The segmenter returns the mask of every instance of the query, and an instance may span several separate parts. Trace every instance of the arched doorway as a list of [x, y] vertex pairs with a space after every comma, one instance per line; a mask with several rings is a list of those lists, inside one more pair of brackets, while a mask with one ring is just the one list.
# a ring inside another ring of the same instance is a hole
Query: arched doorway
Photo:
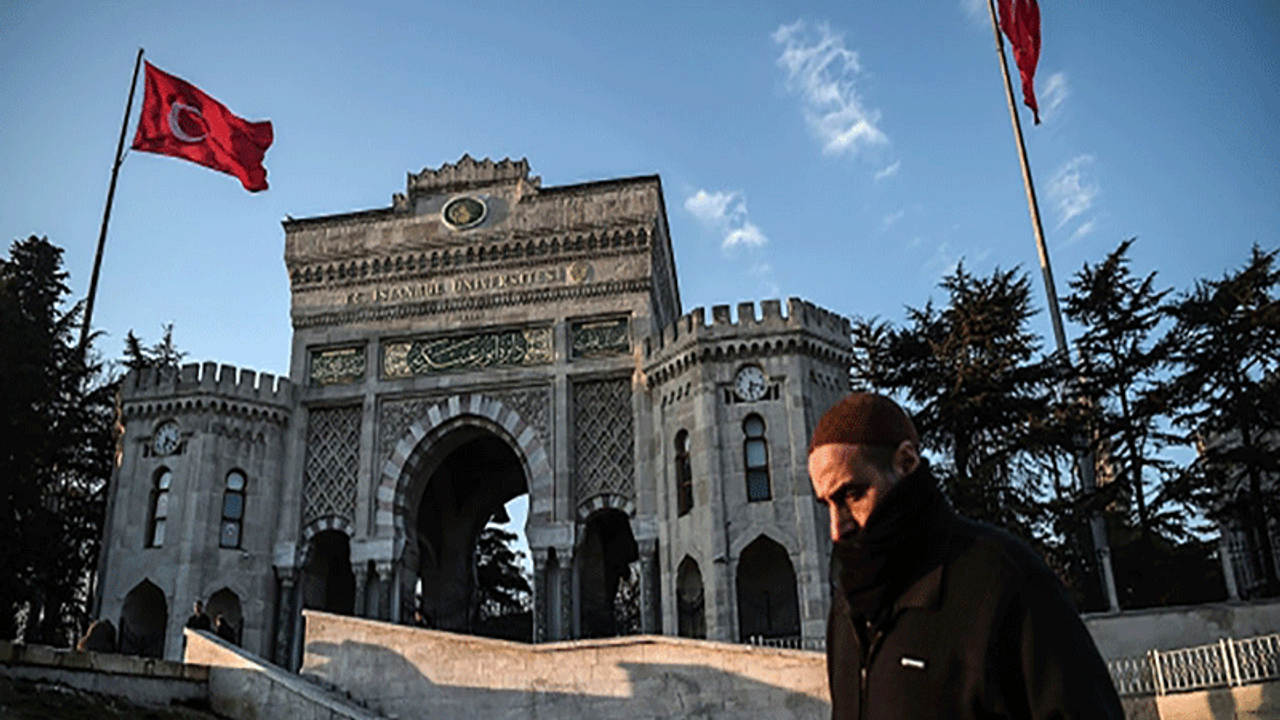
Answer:
[[[501, 525], [506, 518], [504, 507], [512, 499], [529, 492], [523, 463], [506, 440], [486, 428], [464, 424], [443, 435], [430, 449], [422, 465], [426, 470], [417, 484], [419, 496], [409, 504], [416, 509], [412, 518], [412, 551], [406, 555], [411, 568], [416, 568], [415, 605], [408, 615], [419, 614], [426, 625], [456, 632], [481, 632], [532, 639], [532, 612], [525, 613], [523, 618], [498, 620], [494, 613], [497, 607], [500, 616], [519, 615], [511, 607], [492, 603], [493, 567], [484, 565], [509, 539], [486, 529], [492, 520]], [[484, 553], [477, 554], [477, 545], [483, 541]]]
[[230, 625], [234, 633], [236, 644], [242, 644], [243, 622], [243, 617], [240, 600], [236, 593], [228, 588], [223, 588], [211, 595], [206, 605], [206, 610], [209, 617], [215, 621], [220, 615]]
[[638, 546], [632, 532], [627, 514], [617, 509], [603, 509], [591, 515], [587, 520], [582, 542], [578, 554], [581, 636], [585, 638], [614, 636], [639, 632], [639, 612], [638, 574], [631, 565], [639, 559]]
[[740, 555], [736, 578], [737, 599], [740, 641], [746, 641], [753, 637], [772, 638], [799, 638], [800, 632], [796, 579], [792, 563], [784, 547], [762, 534], [745, 548]]
[[705, 598], [702, 578], [698, 564], [692, 557], [686, 556], [678, 566], [676, 587], [678, 636], [705, 639], [706, 635]]
[[350, 545], [348, 536], [337, 530], [325, 530], [312, 537], [308, 549], [307, 559], [304, 566], [303, 593], [303, 607], [338, 614], [350, 615], [354, 613], [355, 599], [355, 579], [350, 562]]
[[120, 630], [120, 652], [124, 654], [160, 658], [164, 656], [165, 637], [168, 623], [167, 602], [161, 589], [148, 580], [143, 580], [126, 595], [122, 608], [119, 626]]

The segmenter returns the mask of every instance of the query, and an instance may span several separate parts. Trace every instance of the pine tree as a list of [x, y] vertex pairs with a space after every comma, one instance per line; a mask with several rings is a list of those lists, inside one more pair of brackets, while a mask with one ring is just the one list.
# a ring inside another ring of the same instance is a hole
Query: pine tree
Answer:
[[1179, 485], [1182, 494], [1219, 520], [1241, 522], [1262, 578], [1260, 593], [1269, 596], [1280, 594], [1270, 530], [1271, 519], [1278, 516], [1276, 479], [1280, 469], [1280, 269], [1274, 267], [1278, 250], [1264, 252], [1255, 245], [1246, 266], [1215, 281], [1198, 281], [1193, 289], [1166, 306], [1165, 313], [1176, 322], [1173, 332], [1177, 373], [1160, 387], [1156, 396], [1173, 413], [1176, 424], [1186, 432], [1184, 439], [1197, 445], [1200, 453]]
[[87, 623], [90, 579], [97, 560], [106, 485], [111, 473], [114, 444], [114, 388], [102, 380], [100, 363], [88, 362], [75, 341], [81, 305], [64, 308], [67, 274], [62, 268], [62, 251], [43, 238], [33, 237], [13, 243], [8, 260], [0, 260], [0, 387], [0, 459], [5, 477], [0, 485], [0, 636], [13, 639], [20, 630], [27, 641], [66, 646]]
[[1166, 486], [1176, 469], [1171, 460], [1160, 454], [1166, 445], [1160, 425], [1164, 414], [1151, 396], [1168, 364], [1174, 347], [1169, 333], [1162, 330], [1162, 302], [1171, 290], [1155, 288], [1155, 272], [1138, 279], [1130, 270], [1128, 252], [1134, 241], [1129, 238], [1097, 265], [1085, 265], [1069, 282], [1073, 293], [1066, 298], [1066, 315], [1085, 330], [1075, 341], [1079, 356], [1077, 368], [1087, 416], [1080, 420], [1099, 463], [1099, 472], [1112, 492], [1106, 493], [1109, 534], [1121, 603], [1128, 608], [1192, 602], [1223, 587], [1221, 582], [1177, 582], [1177, 578], [1220, 573], [1201, 548], [1199, 562], [1194, 561], [1199, 545], [1190, 529], [1188, 508], [1174, 501]]
[[514, 548], [517, 535], [495, 524], [487, 524], [478, 535], [475, 553], [475, 626], [479, 634], [531, 641], [532, 587], [522, 565], [524, 553]]
[[1031, 453], [1036, 428], [1046, 411], [1046, 397], [1054, 375], [1054, 365], [1039, 358], [1039, 341], [1026, 327], [1033, 314], [1029, 282], [1024, 272], [995, 270], [988, 278], [973, 276], [961, 265], [940, 284], [949, 296], [947, 306], [936, 309], [931, 300], [921, 309], [908, 308], [908, 325], [900, 330], [878, 320], [855, 320], [853, 331], [854, 352], [853, 383], [905, 397], [907, 405], [917, 408], [913, 415], [925, 450], [936, 453], [935, 471], [960, 513], [1002, 526], [1043, 547], [1047, 541], [1044, 496], [1048, 486], [1033, 469]]

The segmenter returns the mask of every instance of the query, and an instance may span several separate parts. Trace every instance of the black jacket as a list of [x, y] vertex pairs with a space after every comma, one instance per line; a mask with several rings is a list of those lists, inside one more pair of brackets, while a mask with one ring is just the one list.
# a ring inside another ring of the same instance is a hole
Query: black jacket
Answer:
[[[864, 606], [857, 595], [843, 592], [839, 563], [833, 563], [833, 602], [827, 628], [827, 655], [833, 719], [881, 720], [918, 718], [1123, 719], [1123, 711], [1103, 660], [1056, 577], [1027, 545], [1000, 530], [957, 516], [924, 466], [885, 495], [916, 511], [907, 513], [915, 538], [908, 553], [891, 554], [893, 577], [903, 578], [875, 596], [879, 611], [865, 613], [880, 620], [873, 622], [851, 608]], [[881, 510], [878, 506], [867, 526], [873, 527]]]

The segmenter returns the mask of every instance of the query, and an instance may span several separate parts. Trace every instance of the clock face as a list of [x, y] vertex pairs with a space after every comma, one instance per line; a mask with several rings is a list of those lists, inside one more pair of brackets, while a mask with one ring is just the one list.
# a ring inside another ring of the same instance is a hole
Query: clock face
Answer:
[[485, 217], [487, 210], [486, 206], [480, 199], [465, 196], [449, 201], [442, 210], [442, 216], [446, 224], [455, 229], [464, 229], [479, 224]]
[[178, 424], [174, 421], [169, 421], [164, 423], [157, 428], [153, 437], [153, 449], [157, 455], [170, 455], [177, 451], [180, 440], [180, 430]]
[[755, 401], [764, 397], [768, 388], [767, 379], [759, 366], [748, 365], [741, 368], [736, 375], [734, 381], [735, 392], [739, 399], [746, 401]]

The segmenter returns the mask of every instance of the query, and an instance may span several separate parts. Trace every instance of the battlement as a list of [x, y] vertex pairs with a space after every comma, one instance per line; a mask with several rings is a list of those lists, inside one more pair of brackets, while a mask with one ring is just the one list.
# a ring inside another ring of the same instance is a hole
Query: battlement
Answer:
[[210, 362], [199, 364], [194, 363], [183, 365], [180, 370], [161, 368], [147, 368], [129, 371], [123, 382], [122, 399], [125, 403], [195, 395], [214, 395], [227, 400], [241, 400], [290, 408], [294, 397], [294, 386], [288, 378]]
[[809, 302], [794, 297], [787, 300], [787, 314], [783, 315], [780, 300], [761, 301], [759, 316], [753, 302], [739, 303], [736, 308], [737, 319], [732, 318], [730, 305], [716, 305], [711, 308], [711, 322], [707, 324], [705, 308], [696, 308], [663, 329], [661, 334], [646, 345], [646, 357], [651, 358], [700, 342], [728, 339], [744, 339], [788, 332], [805, 332], [845, 347], [850, 341], [851, 325], [848, 318], [819, 307]]
[[496, 163], [487, 158], [478, 161], [466, 154], [455, 164], [446, 163], [438, 169], [424, 168], [419, 174], [408, 174], [407, 189], [408, 194], [457, 191], [485, 185], [526, 181], [535, 188], [540, 186], [540, 177], [529, 178], [529, 162], [523, 158], [517, 161], [506, 158]]

